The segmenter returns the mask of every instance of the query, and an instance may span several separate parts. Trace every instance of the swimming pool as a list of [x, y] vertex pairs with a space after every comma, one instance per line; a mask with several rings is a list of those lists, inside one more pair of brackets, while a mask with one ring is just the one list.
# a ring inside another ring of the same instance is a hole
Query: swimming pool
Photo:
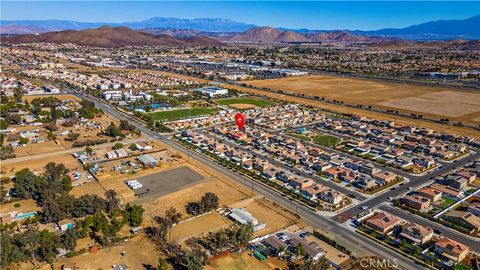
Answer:
[[36, 212], [28, 212], [30, 213], [20, 214], [22, 215], [18, 215], [14, 218], [17, 220], [24, 219], [30, 217], [32, 217], [36, 215]]

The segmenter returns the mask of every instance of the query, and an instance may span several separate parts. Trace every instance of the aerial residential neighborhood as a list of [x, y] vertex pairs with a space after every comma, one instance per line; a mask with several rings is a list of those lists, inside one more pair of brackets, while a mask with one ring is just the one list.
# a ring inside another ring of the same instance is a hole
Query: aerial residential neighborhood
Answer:
[[287, 270], [480, 269], [480, 60], [478, 3], [474, 2], [237, 2], [162, 2], [2, 1], [0, 27], [2, 56], [0, 60], [0, 259], [0, 269], [90, 269]]

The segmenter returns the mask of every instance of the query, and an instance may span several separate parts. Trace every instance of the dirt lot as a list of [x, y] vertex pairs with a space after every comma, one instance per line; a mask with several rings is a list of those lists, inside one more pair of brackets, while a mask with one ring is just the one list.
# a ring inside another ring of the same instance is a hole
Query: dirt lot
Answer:
[[243, 110], [248, 109], [252, 109], [256, 107], [255, 105], [251, 104], [243, 104], [239, 103], [241, 104], [234, 104], [230, 105], [230, 107], [234, 107], [232, 108]]
[[23, 101], [27, 101], [30, 103], [33, 99], [37, 98], [54, 97], [55, 97], [60, 100], [69, 100], [80, 101], [81, 99], [75, 96], [67, 94], [47, 94], [43, 95], [24, 95], [22, 98]]
[[480, 95], [471, 93], [448, 91], [444, 91], [440, 92], [427, 94], [415, 97], [411, 97], [393, 100], [392, 101], [377, 103], [380, 105], [387, 107], [391, 107], [406, 110], [417, 111], [425, 113], [450, 117], [458, 117], [478, 112], [480, 111]]
[[6, 161], [1, 165], [2, 169], [5, 173], [4, 176], [10, 176], [15, 174], [15, 172], [24, 168], [28, 168], [33, 171], [42, 171], [46, 164], [50, 162], [63, 163], [65, 167], [73, 171], [78, 170], [83, 172], [83, 168], [79, 162], [69, 153], [65, 153], [57, 154], [53, 153], [47, 156], [41, 155], [37, 155], [31, 159], [23, 160], [16, 162], [10, 162]]
[[245, 207], [247, 211], [253, 215], [257, 219], [259, 223], [266, 223], [266, 227], [256, 232], [255, 232], [254, 236], [258, 236], [268, 234], [279, 230], [300, 222], [294, 215], [286, 210], [282, 209], [280, 206], [276, 206], [270, 201], [256, 197], [246, 200], [245, 200], [227, 205], [232, 208], [238, 208]]
[[[67, 263], [75, 263], [81, 269], [90, 269], [94, 270], [101, 269], [112, 269], [112, 265], [115, 264], [125, 263], [129, 269], [150, 269], [145, 266], [156, 267], [160, 254], [156, 251], [156, 247], [143, 235], [141, 235], [136, 237], [132, 238], [118, 246], [102, 250], [101, 250], [95, 254], [89, 253], [68, 259], [62, 259], [57, 261], [54, 268], [55, 270], [60, 269], [62, 264]], [[126, 255], [122, 257], [120, 253], [124, 251]]]
[[[247, 84], [259, 87], [266, 87], [275, 90], [282, 90], [286, 93], [298, 93], [313, 96], [323, 97], [327, 99], [334, 99], [355, 104], [364, 104], [371, 105], [392, 100], [446, 91], [451, 89], [436, 87], [416, 86], [397, 83], [392, 83], [369, 80], [352, 78], [348, 78], [329, 76], [312, 75], [305, 77], [295, 77], [276, 79], [260, 80], [248, 81]], [[476, 91], [464, 91], [458, 90], [458, 92], [469, 93], [479, 95]]]
[[170, 240], [180, 242], [180, 243], [187, 239], [198, 235], [205, 234], [209, 232], [213, 232], [225, 227], [228, 226], [228, 222], [217, 212], [213, 212], [187, 221], [186, 221], [175, 226], [171, 229], [170, 234]]
[[239, 254], [232, 254], [222, 257], [210, 262], [205, 268], [205, 270], [240, 270], [273, 269], [286, 269], [287, 266], [285, 262], [281, 261], [274, 257], [270, 257], [266, 260], [262, 262], [254, 257], [250, 256], [247, 251]]
[[[0, 208], [0, 214], [4, 215], [13, 211], [26, 213], [34, 211], [40, 211], [41, 209], [32, 198], [27, 200], [23, 200], [15, 202], [10, 203], [2, 204]], [[21, 206], [17, 207], [13, 206], [18, 203]]]
[[48, 142], [38, 143], [30, 143], [23, 147], [16, 147], [14, 150], [15, 156], [19, 157], [38, 154], [41, 153], [53, 152], [58, 151], [65, 150], [66, 148], [60, 144], [58, 144], [54, 141], [46, 141]]
[[214, 192], [219, 198], [219, 205], [221, 206], [235, 202], [236, 202], [249, 196], [218, 179], [207, 176], [207, 179], [198, 184], [158, 198], [142, 202], [145, 209], [145, 216], [146, 220], [158, 215], [163, 215], [168, 208], [173, 207], [185, 217], [190, 216], [186, 213], [185, 206], [188, 202], [197, 201], [207, 192]]
[[[270, 97], [278, 100], [289, 101], [307, 105], [311, 105], [316, 107], [341, 113], [350, 113], [362, 116], [376, 119], [393, 121], [400, 124], [411, 125], [419, 127], [430, 128], [434, 130], [454, 134], [462, 135], [480, 139], [480, 135], [478, 131], [472, 129], [435, 123], [417, 119], [413, 119], [400, 116], [388, 115], [383, 113], [375, 112], [343, 106], [341, 105], [329, 104], [322, 102], [296, 97], [288, 96], [283, 94], [257, 90], [250, 88], [236, 86], [227, 84], [222, 87], [233, 88], [243, 92], [259, 95]], [[473, 115], [467, 115], [461, 118], [468, 117], [480, 118], [480, 117]], [[478, 124], [478, 121], [473, 123]]]
[[79, 196], [90, 194], [92, 195], [96, 195], [100, 197], [105, 198], [105, 194], [106, 190], [99, 183], [95, 181], [91, 181], [83, 184], [79, 186], [75, 186], [70, 192], [70, 194], [76, 197], [81, 197]]

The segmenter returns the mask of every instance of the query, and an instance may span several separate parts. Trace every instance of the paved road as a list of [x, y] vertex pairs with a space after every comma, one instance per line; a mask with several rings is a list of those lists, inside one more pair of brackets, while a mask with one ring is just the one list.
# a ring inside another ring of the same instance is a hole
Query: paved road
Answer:
[[402, 185], [388, 191], [363, 202], [356, 207], [351, 208], [344, 211], [339, 215], [353, 217], [362, 212], [361, 207], [366, 205], [368, 208], [372, 208], [385, 202], [388, 201], [388, 196], [393, 198], [404, 194], [410, 191], [410, 189], [413, 190], [422, 185], [424, 185], [436, 178], [437, 178], [454, 170], [462, 165], [475, 160], [480, 157], [480, 153], [478, 150], [477, 152], [457, 162], [451, 163], [445, 163], [441, 169], [432, 172], [424, 176], [409, 176], [410, 181]]
[[74, 94], [83, 99], [90, 100], [94, 102], [98, 107], [107, 113], [117, 118], [122, 119], [128, 118], [131, 122], [134, 125], [145, 134], [154, 138], [185, 155], [195, 159], [205, 166], [213, 168], [231, 179], [242, 184], [253, 188], [258, 193], [264, 196], [301, 216], [307, 224], [315, 228], [320, 228], [327, 231], [336, 236], [335, 239], [338, 243], [350, 248], [354, 247], [353, 251], [355, 255], [363, 255], [367, 253], [373, 254], [383, 259], [396, 260], [400, 262], [399, 269], [425, 269], [406, 258], [374, 241], [359, 235], [340, 224], [294, 201], [291, 201], [276, 191], [270, 188], [253, 181], [239, 174], [220, 166], [215, 162], [196, 152], [184, 147], [161, 135], [148, 129], [134, 118], [121, 113], [100, 101], [86, 96], [81, 93], [75, 92]]
[[440, 231], [442, 236], [448, 237], [455, 241], [462, 243], [468, 246], [473, 250], [480, 253], [480, 239], [476, 239], [472, 237], [466, 236], [460, 232], [450, 228], [446, 228], [446, 227], [440, 224], [427, 219], [417, 215], [413, 215], [403, 210], [385, 205], [379, 206], [379, 208], [403, 219], [412, 222], [419, 224], [423, 226], [432, 228], [432, 229]]

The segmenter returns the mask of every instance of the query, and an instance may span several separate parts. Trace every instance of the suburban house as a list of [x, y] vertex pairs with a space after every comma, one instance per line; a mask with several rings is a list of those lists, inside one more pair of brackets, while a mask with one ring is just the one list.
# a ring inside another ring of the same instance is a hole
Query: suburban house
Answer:
[[480, 216], [480, 203], [476, 203], [472, 204], [468, 206], [468, 210], [467, 211], [477, 216]]
[[408, 224], [401, 226], [402, 230], [400, 234], [400, 236], [410, 242], [412, 242], [418, 244], [423, 244], [431, 240], [433, 235], [433, 231], [431, 228], [422, 226], [415, 223], [408, 223]]
[[384, 185], [382, 184], [387, 184], [394, 181], [396, 179], [397, 175], [395, 173], [387, 171], [383, 171], [373, 174], [373, 177], [379, 184]]
[[417, 191], [420, 196], [430, 199], [432, 203], [439, 201], [442, 197], [442, 192], [434, 189], [428, 186], [422, 188]]
[[320, 194], [328, 189], [326, 186], [320, 184], [316, 184], [312, 186], [302, 190], [302, 194], [304, 198], [310, 200], [314, 200], [320, 197]]
[[376, 212], [372, 217], [368, 218], [365, 222], [365, 224], [371, 228], [376, 230], [384, 234], [392, 230], [396, 225], [400, 223], [400, 220], [392, 215], [385, 212]]
[[295, 177], [291, 179], [290, 184], [292, 186], [295, 188], [302, 190], [314, 185], [315, 183], [312, 179], [308, 178], [305, 178]]
[[285, 252], [288, 247], [288, 245], [283, 241], [282, 241], [275, 236], [271, 235], [273, 236], [270, 236], [264, 240], [263, 241], [264, 244], [272, 250], [275, 256], [280, 256]]
[[477, 216], [469, 212], [463, 211], [453, 210], [449, 212], [443, 217], [446, 220], [458, 225], [471, 231], [480, 231], [480, 217]]
[[463, 192], [460, 190], [444, 185], [436, 183], [430, 185], [431, 188], [438, 191], [442, 192], [443, 195], [453, 198], [458, 198], [462, 196], [463, 196]]
[[318, 243], [311, 241], [313, 242], [308, 242], [304, 239], [303, 239], [296, 237], [290, 240], [290, 244], [294, 247], [302, 246], [307, 256], [308, 257], [313, 260], [317, 260], [321, 258], [324, 254], [324, 250], [320, 247]]
[[431, 205], [431, 203], [430, 199], [421, 196], [416, 194], [411, 194], [413, 195], [408, 195], [403, 198], [405, 205], [420, 212], [425, 212], [429, 210]]
[[448, 238], [442, 237], [434, 244], [434, 251], [436, 255], [449, 259], [455, 262], [459, 262], [465, 258], [469, 251], [469, 247], [467, 246], [452, 240]]

